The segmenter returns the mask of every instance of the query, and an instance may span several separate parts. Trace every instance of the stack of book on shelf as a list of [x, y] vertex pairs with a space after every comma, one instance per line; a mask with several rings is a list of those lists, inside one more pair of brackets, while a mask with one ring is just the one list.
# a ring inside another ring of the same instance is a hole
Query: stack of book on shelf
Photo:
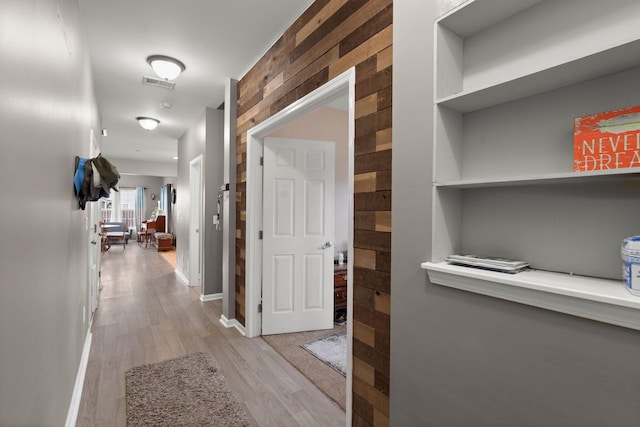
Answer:
[[462, 255], [454, 254], [448, 256], [446, 260], [448, 263], [453, 264], [471, 267], [479, 268], [508, 273], [517, 273], [522, 271], [528, 267], [529, 263], [523, 261], [511, 259], [487, 256], [469, 255]]

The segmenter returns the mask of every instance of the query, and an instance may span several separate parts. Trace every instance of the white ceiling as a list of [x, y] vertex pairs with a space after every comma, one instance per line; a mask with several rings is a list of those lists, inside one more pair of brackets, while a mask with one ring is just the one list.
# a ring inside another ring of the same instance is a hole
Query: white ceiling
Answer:
[[[103, 126], [108, 132], [108, 136], [102, 138], [102, 153], [106, 157], [162, 162], [175, 162], [173, 157], [177, 155], [177, 141], [206, 107], [217, 108], [224, 102], [225, 83], [228, 78], [240, 79], [314, 0], [80, 0], [91, 56], [95, 91]], [[175, 90], [170, 90], [142, 84], [142, 76], [157, 77], [146, 61], [147, 57], [156, 54], [176, 57], [186, 65], [186, 69], [175, 81]], [[161, 121], [160, 125], [153, 131], [144, 131], [135, 120], [136, 116], [151, 116]], [[162, 108], [161, 103], [171, 103], [171, 108]]]

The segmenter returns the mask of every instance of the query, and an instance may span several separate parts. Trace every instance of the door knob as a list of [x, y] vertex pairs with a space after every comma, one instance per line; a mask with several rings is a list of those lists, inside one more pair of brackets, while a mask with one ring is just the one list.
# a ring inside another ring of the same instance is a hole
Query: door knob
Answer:
[[332, 242], [328, 241], [321, 247], [321, 249], [325, 249], [328, 248], [332, 246]]

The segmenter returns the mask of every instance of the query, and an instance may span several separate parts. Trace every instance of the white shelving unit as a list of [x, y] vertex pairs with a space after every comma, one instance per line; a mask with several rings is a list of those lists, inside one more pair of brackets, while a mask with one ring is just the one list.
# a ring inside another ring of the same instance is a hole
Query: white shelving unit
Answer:
[[[433, 243], [432, 260], [421, 265], [428, 272], [431, 282], [640, 330], [640, 298], [629, 294], [621, 280], [620, 244], [624, 237], [640, 234], [640, 168], [592, 172], [573, 172], [573, 119], [578, 116], [640, 105], [640, 3], [635, 0], [470, 0], [435, 22], [435, 95]], [[451, 253], [470, 253], [528, 260], [535, 271], [513, 275], [447, 265], [443, 260]]]

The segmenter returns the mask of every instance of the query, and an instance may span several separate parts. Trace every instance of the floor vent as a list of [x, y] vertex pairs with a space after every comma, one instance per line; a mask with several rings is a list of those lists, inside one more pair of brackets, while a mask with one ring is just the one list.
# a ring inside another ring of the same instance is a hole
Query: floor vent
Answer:
[[152, 77], [144, 76], [142, 80], [144, 84], [159, 87], [170, 90], [173, 90], [175, 86], [174, 82], [158, 79]]

